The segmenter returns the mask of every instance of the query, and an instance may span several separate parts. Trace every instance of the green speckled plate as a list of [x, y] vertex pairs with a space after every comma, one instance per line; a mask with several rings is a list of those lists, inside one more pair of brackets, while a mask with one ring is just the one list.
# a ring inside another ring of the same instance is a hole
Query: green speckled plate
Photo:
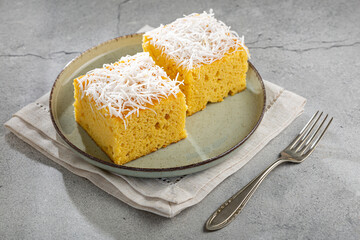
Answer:
[[116, 62], [121, 56], [134, 54], [141, 51], [142, 34], [134, 34], [110, 40], [86, 51], [68, 64], [58, 76], [52, 88], [50, 99], [50, 111], [53, 124], [59, 135], [77, 154], [90, 163], [104, 169], [118, 174], [149, 178], [170, 177], [194, 173], [204, 170], [225, 161], [229, 156], [228, 154], [243, 144], [257, 128], [263, 116], [265, 107], [265, 91], [263, 81], [254, 66], [250, 62], [247, 77], [247, 89], [241, 93], [228, 97], [222, 102], [207, 105], [206, 109], [191, 116], [186, 119], [187, 138], [169, 146], [121, 166], [114, 164], [75, 121], [73, 103], [73, 79], [94, 68], [101, 67], [105, 63]]

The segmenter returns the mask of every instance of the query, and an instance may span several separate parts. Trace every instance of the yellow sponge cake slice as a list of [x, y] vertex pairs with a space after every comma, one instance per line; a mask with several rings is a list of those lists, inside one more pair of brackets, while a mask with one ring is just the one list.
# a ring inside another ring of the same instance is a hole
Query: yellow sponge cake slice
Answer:
[[247, 47], [244, 44], [244, 39], [239, 37], [236, 33], [223, 23], [214, 18], [214, 15], [211, 10], [210, 13], [194, 14], [180, 18], [167, 25], [159, 27], [144, 34], [143, 41], [143, 50], [150, 53], [156, 64], [162, 67], [172, 79], [176, 78], [185, 83], [179, 87], [186, 96], [186, 102], [188, 106], [187, 115], [190, 115], [205, 108], [208, 102], [216, 102], [223, 101], [224, 97], [240, 92], [246, 88], [246, 74], [248, 67], [248, 59], [249, 55]]
[[82, 126], [104, 152], [117, 164], [121, 165], [182, 139], [186, 137], [185, 125], [186, 109], [185, 97], [178, 87], [182, 82], [170, 80], [166, 73], [158, 66], [154, 62], [147, 52], [121, 58], [118, 62], [93, 70], [74, 80], [75, 94], [75, 101], [74, 105], [76, 121]]

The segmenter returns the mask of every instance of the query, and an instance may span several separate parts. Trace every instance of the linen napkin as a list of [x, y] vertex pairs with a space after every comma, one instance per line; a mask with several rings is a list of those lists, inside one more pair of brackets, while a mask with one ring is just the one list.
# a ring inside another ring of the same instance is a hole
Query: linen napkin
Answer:
[[[170, 218], [175, 216], [183, 210], [198, 203], [220, 183], [242, 167], [270, 141], [284, 129], [297, 117], [303, 112], [306, 99], [265, 80], [266, 96], [266, 111], [262, 121], [252, 136], [239, 148], [232, 152], [229, 159], [216, 166], [201, 172], [184, 176], [172, 178], [148, 179], [116, 175], [94, 166], [83, 160], [72, 151], [69, 146], [59, 139], [51, 121], [48, 104], [49, 92], [34, 102], [26, 106], [15, 114], [5, 125], [8, 129], [21, 139], [26, 142], [53, 161], [59, 164], [73, 173], [86, 178], [101, 189], [133, 207]], [[147, 31], [152, 27], [146, 26], [138, 31]]]

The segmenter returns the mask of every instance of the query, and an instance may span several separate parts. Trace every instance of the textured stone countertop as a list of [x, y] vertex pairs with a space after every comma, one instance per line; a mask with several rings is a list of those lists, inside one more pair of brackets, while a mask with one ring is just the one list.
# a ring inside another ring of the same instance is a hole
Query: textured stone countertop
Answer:
[[[360, 155], [359, 150], [360, 94], [360, 1], [268, 1], [264, 0], [250, 1], [167, 1], [163, 0], [149, 1], [128, 0], [124, 1], [13, 1], [1, 0], [0, 5], [0, 97], [0, 239], [360, 239]], [[246, 166], [228, 178], [198, 204], [169, 219], [132, 208], [101, 190], [85, 179], [75, 175], [51, 161], [8, 131], [2, 126], [15, 112], [49, 91], [57, 75], [68, 62], [83, 51], [106, 40], [135, 32], [146, 24], [157, 26], [193, 12], [200, 12], [214, 8], [215, 15], [244, 37], [252, 55], [251, 60], [265, 79], [282, 86], [307, 98], [305, 112], [249, 162]], [[243, 211], [231, 225], [219, 231], [210, 233], [203, 231], [204, 223], [208, 217], [218, 206], [275, 160], [279, 151], [287, 144], [312, 114], [319, 109], [334, 116], [333, 124], [321, 143], [311, 157], [302, 164], [282, 166], [269, 175]]]

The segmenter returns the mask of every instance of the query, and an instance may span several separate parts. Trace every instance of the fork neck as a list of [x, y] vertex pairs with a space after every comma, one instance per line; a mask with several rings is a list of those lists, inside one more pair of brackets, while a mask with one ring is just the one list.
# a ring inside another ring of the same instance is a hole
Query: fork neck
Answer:
[[289, 156], [284, 155], [286, 156], [282, 155], [278, 157], [276, 161], [277, 162], [278, 161], [287, 162], [289, 158]]
[[283, 163], [288, 162], [288, 160], [287, 159], [283, 157], [279, 157], [276, 161], [269, 166], [264, 172], [268, 171], [269, 172], [275, 168], [279, 165]]

